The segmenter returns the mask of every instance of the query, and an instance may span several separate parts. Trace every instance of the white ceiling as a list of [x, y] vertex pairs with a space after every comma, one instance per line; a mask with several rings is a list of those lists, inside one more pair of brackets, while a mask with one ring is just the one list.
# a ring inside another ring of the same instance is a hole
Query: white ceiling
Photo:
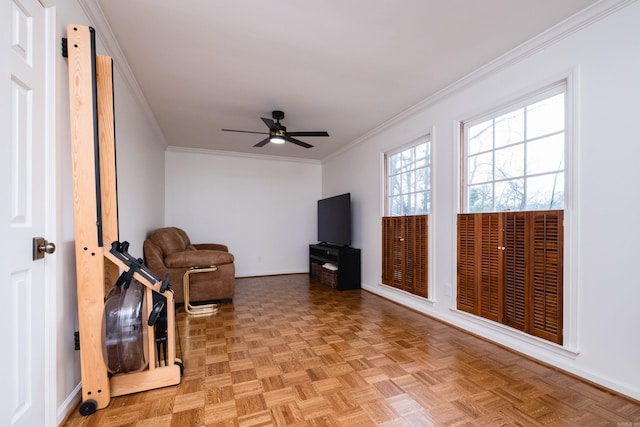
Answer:
[[[322, 159], [447, 86], [595, 2], [591, 0], [336, 0], [311, 1], [289, 0], [189, 0], [85, 0], [96, 10], [101, 9], [169, 145], [174, 146], [313, 159]], [[270, 118], [273, 109], [283, 110], [286, 116], [282, 123], [291, 131], [328, 131], [331, 137], [299, 137], [316, 147], [307, 149], [291, 144], [253, 147], [264, 135], [221, 132], [222, 128], [266, 132], [267, 128], [259, 117]]]

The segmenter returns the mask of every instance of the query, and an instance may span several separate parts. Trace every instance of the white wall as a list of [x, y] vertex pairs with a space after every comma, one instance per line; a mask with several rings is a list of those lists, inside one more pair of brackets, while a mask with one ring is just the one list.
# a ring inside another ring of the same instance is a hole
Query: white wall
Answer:
[[[640, 25], [640, 3], [634, 2], [607, 16], [603, 12], [609, 6], [623, 2], [606, 2], [506, 55], [354, 143], [351, 148], [323, 162], [323, 189], [339, 188], [348, 181], [353, 198], [358, 200], [354, 222], [354, 246], [363, 249], [363, 287], [637, 399], [640, 399], [639, 339], [637, 329], [640, 324], [640, 284], [635, 266], [640, 258], [640, 233], [633, 223], [640, 205], [635, 183], [640, 182], [640, 145], [636, 126], [640, 96]], [[566, 209], [565, 318], [565, 347], [556, 346], [455, 310], [456, 215], [459, 211], [459, 140], [456, 123], [500, 105], [535, 88], [562, 77], [569, 77], [574, 88], [574, 114], [569, 125], [574, 129], [568, 176], [570, 184]], [[425, 301], [380, 284], [381, 260], [380, 216], [382, 212], [381, 153], [433, 131], [433, 209], [430, 226], [431, 301]], [[590, 18], [599, 18], [593, 24], [582, 27]], [[349, 166], [359, 164], [357, 170]]]
[[[79, 352], [74, 350], [74, 332], [78, 330], [76, 290], [71, 154], [69, 124], [68, 68], [66, 59], [60, 55], [60, 39], [66, 36], [67, 24], [89, 25], [96, 27], [96, 22], [89, 18], [76, 1], [48, 1], [56, 12], [55, 45], [50, 48], [55, 58], [55, 119], [57, 194], [56, 212], [57, 226], [55, 231], [57, 284], [54, 313], [55, 347], [55, 378], [51, 379], [55, 387], [55, 417], [58, 425], [80, 399], [80, 369]], [[142, 243], [148, 231], [164, 224], [164, 155], [165, 143], [162, 135], [158, 133], [156, 124], [150, 121], [146, 106], [123, 77], [122, 64], [114, 57], [114, 68], [115, 113], [120, 239], [131, 242], [130, 253], [142, 257]], [[114, 56], [103, 44], [107, 33], [96, 28], [98, 54]]]
[[176, 226], [184, 229], [193, 243], [224, 243], [235, 256], [236, 277], [308, 272], [308, 244], [316, 242], [316, 202], [321, 196], [321, 167], [319, 162], [294, 159], [256, 157], [200, 150], [169, 149], [166, 154], [166, 165], [165, 222], [167, 226]]

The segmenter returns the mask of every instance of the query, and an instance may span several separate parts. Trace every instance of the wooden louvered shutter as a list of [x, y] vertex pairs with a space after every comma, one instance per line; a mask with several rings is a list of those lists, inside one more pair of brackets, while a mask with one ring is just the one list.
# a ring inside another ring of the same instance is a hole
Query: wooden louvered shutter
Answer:
[[479, 238], [479, 234], [481, 230], [481, 222], [476, 220], [481, 219], [480, 215], [474, 214], [459, 214], [457, 227], [458, 231], [457, 254], [457, 308], [463, 311], [478, 314], [477, 269], [479, 262], [477, 258], [480, 249], [476, 247], [476, 242]]
[[481, 216], [482, 225], [481, 234], [481, 249], [480, 254], [481, 262], [480, 269], [479, 286], [480, 316], [495, 321], [501, 321], [502, 305], [503, 301], [502, 294], [503, 290], [502, 288], [503, 266], [502, 262], [503, 248], [503, 220], [504, 214], [500, 213], [482, 213]]
[[427, 291], [427, 215], [417, 215], [413, 216], [405, 216], [404, 221], [403, 248], [404, 252], [403, 273], [403, 289], [406, 291], [416, 295], [426, 297]]
[[428, 260], [427, 256], [428, 246], [428, 215], [382, 217], [382, 232], [382, 255], [383, 263], [382, 274], [382, 283], [424, 297], [428, 297]]
[[403, 288], [403, 283], [402, 279], [403, 275], [403, 259], [402, 242], [404, 230], [402, 217], [383, 217], [383, 252], [382, 254], [383, 262], [382, 283], [391, 286], [401, 289]]
[[504, 227], [505, 231], [504, 244], [505, 248], [504, 255], [504, 316], [503, 323], [518, 330], [527, 331], [527, 326], [526, 316], [527, 302], [529, 293], [526, 269], [526, 260], [527, 256], [526, 247], [526, 212], [505, 213]]
[[457, 269], [458, 291], [457, 309], [500, 322], [511, 327], [562, 345], [563, 311], [563, 210], [548, 211], [536, 211], [458, 215], [458, 260]]
[[531, 270], [530, 278], [531, 282], [531, 334], [562, 345], [562, 312], [563, 300], [562, 296], [563, 280], [563, 211], [553, 210], [555, 211], [543, 211], [529, 212], [530, 220], [531, 239], [529, 241], [530, 250], [529, 254]]
[[403, 252], [402, 263], [403, 270], [402, 281], [402, 289], [413, 294], [414, 290], [414, 272], [415, 268], [414, 261], [415, 252], [414, 243], [416, 237], [414, 227], [414, 216], [402, 216], [403, 223], [402, 248]]
[[414, 254], [414, 294], [423, 297], [428, 297], [428, 215], [420, 215], [414, 217], [414, 222], [413, 226], [414, 232], [413, 250]]
[[394, 238], [392, 217], [383, 217], [382, 220], [382, 284], [391, 285], [393, 281], [393, 246]]

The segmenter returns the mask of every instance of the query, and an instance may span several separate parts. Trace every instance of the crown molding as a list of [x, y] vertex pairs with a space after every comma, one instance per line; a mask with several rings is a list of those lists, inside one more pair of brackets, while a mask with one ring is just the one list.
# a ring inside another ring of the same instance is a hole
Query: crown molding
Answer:
[[103, 44], [109, 55], [113, 58], [115, 67], [123, 78], [129, 90], [140, 106], [147, 118], [156, 135], [158, 143], [167, 148], [167, 143], [163, 133], [143, 93], [113, 32], [105, 17], [101, 8], [96, 0], [77, 0], [79, 4], [96, 31], [96, 38]]
[[321, 160], [289, 157], [268, 155], [248, 153], [224, 151], [220, 150], [204, 149], [192, 148], [173, 146], [168, 146], [165, 152], [173, 152], [194, 154], [207, 155], [230, 157], [245, 158], [262, 160], [279, 161], [321, 165]]
[[521, 61], [544, 49], [601, 20], [613, 13], [637, 1], [638, 0], [600, 0], [532, 38], [432, 95], [384, 122], [333, 153], [321, 160], [326, 161], [336, 157], [395, 125], [428, 108], [440, 101], [484, 79], [497, 72]]

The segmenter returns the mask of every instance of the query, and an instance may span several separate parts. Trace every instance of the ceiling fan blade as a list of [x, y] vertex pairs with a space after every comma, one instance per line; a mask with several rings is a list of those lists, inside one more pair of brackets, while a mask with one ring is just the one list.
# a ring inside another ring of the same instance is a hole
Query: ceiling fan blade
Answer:
[[285, 137], [286, 140], [294, 144], [301, 146], [305, 148], [311, 148], [314, 146], [291, 137], [288, 133]]
[[315, 131], [307, 132], [303, 132], [305, 131], [301, 132], [288, 132], [287, 134], [291, 136], [315, 137], [327, 137], [330, 135], [325, 131], [319, 131], [313, 132]]
[[270, 130], [275, 128], [276, 127], [275, 123], [272, 119], [266, 118], [261, 118], [261, 119], [267, 126]]
[[263, 132], [247, 131], [241, 130], [225, 129], [221, 129], [221, 131], [230, 132], [246, 133], [257, 134], [268, 134], [268, 132]]
[[262, 147], [268, 143], [269, 143], [270, 138], [268, 137], [258, 143], [253, 146], [256, 147]]

